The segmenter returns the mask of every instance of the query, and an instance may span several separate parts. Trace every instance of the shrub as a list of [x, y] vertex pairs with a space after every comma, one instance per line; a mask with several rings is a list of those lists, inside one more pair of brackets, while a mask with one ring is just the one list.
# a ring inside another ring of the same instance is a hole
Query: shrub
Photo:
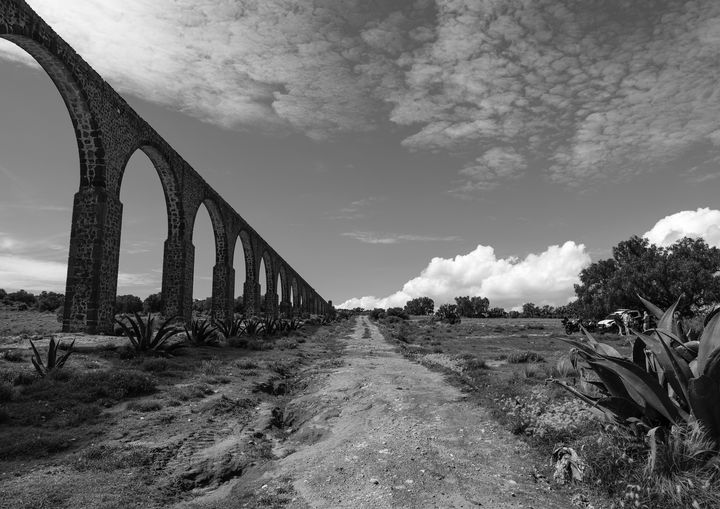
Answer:
[[26, 304], [26, 306], [32, 306], [36, 304], [37, 299], [35, 295], [26, 291], [22, 289], [18, 291], [10, 293], [6, 295], [7, 300], [20, 303]]
[[163, 301], [161, 292], [149, 295], [143, 302], [142, 305], [142, 310], [146, 313], [161, 313], [163, 310]]
[[118, 400], [128, 397], [140, 396], [153, 393], [156, 389], [156, 380], [146, 373], [133, 370], [120, 369], [90, 371], [74, 375], [70, 381], [70, 385], [74, 390], [85, 394], [82, 398], [89, 402], [103, 399]]
[[37, 305], [39, 311], [55, 311], [59, 308], [63, 306], [64, 302], [64, 295], [55, 292], [51, 292], [43, 291], [37, 298]]
[[6, 382], [0, 382], [0, 403], [5, 403], [9, 402], [13, 400], [15, 395], [15, 391], [13, 387], [10, 383]]
[[2, 353], [2, 358], [10, 362], [25, 362], [25, 357], [22, 351], [18, 350], [7, 350]]
[[242, 320], [229, 317], [222, 321], [218, 320], [214, 320], [213, 324], [218, 332], [222, 334], [226, 340], [232, 337], [239, 337], [242, 333]]
[[388, 308], [385, 314], [389, 317], [390, 316], [396, 316], [404, 320], [410, 319], [409, 318], [409, 316], [407, 312], [405, 312], [403, 308], [397, 307], [391, 307], [393, 308]]
[[137, 313], [143, 310], [143, 304], [140, 298], [134, 295], [121, 295], [116, 297], [115, 306], [115, 314], [132, 313]]
[[371, 311], [370, 310], [369, 317], [373, 320], [378, 320], [385, 317], [386, 315], [385, 310], [381, 308], [376, 308]]

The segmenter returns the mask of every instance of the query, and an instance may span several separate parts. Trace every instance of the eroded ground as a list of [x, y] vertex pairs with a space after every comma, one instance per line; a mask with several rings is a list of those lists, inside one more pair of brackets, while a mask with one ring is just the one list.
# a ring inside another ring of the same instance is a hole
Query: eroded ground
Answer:
[[[293, 348], [258, 351], [201, 348], [170, 361], [170, 365], [151, 375], [158, 379], [158, 390], [148, 395], [127, 398], [109, 405], [100, 415], [69, 430], [66, 421], [58, 420], [65, 442], [33, 459], [15, 455], [0, 461], [0, 507], [25, 508], [103, 507], [252, 508], [278, 507], [299, 508], [393, 508], [514, 507], [555, 508], [572, 507], [569, 491], [553, 489], [547, 480], [548, 466], [528, 445], [499, 424], [485, 408], [449, 382], [444, 374], [407, 359], [366, 317], [360, 317], [305, 333]], [[77, 354], [72, 361], [85, 367], [95, 364], [117, 368], [120, 363], [148, 363], [137, 360], [121, 361], [111, 352]], [[37, 423], [29, 423], [25, 433], [53, 431]], [[0, 447], [14, 428], [0, 424]], [[73, 408], [54, 408], [56, 412], [72, 413]], [[15, 402], [4, 406], [12, 413]]]

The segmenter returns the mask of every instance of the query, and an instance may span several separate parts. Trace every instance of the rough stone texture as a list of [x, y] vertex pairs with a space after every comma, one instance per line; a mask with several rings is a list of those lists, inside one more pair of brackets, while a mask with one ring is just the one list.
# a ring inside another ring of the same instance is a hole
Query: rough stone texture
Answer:
[[[256, 314], [261, 301], [257, 269], [262, 258], [266, 266], [267, 290], [264, 300], [268, 313], [275, 316], [287, 308], [291, 292], [287, 280], [293, 281], [295, 311], [318, 312], [328, 309], [325, 302], [195, 170], [146, 122], [63, 40], [22, 0], [0, 0], [0, 36], [14, 43], [33, 56], [54, 82], [66, 106], [74, 128], [79, 152], [80, 188], [74, 199], [63, 324], [63, 331], [108, 332], [112, 330], [117, 283], [122, 209], [119, 195], [126, 163], [137, 150], [142, 150], [151, 160], [163, 187], [168, 217], [168, 236], [164, 245], [162, 291], [165, 314], [181, 316], [187, 322], [191, 317], [194, 260], [193, 227], [198, 208], [205, 205], [211, 218], [215, 238], [216, 262], [213, 271], [213, 315], [220, 319], [232, 316], [235, 278], [233, 259], [234, 246], [239, 238], [242, 243], [246, 269], [244, 291], [247, 314]], [[276, 287], [279, 274], [282, 305], [278, 305]]]

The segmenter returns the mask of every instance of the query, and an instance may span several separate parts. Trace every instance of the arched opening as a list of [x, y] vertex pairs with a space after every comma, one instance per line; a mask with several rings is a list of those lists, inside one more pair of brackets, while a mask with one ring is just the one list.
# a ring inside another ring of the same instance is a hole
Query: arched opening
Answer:
[[193, 315], [209, 315], [212, 309], [212, 294], [213, 268], [216, 262], [216, 254], [215, 237], [210, 214], [207, 206], [204, 202], [198, 209], [193, 226], [194, 263], [193, 282]]
[[[133, 309], [125, 309], [121, 302], [128, 300], [126, 296], [135, 296], [144, 301], [151, 295], [157, 294], [161, 292], [164, 245], [168, 230], [168, 222], [166, 202], [163, 187], [153, 162], [142, 150], [136, 150], [128, 161], [123, 172], [120, 193], [120, 197], [123, 207], [117, 290], [116, 312], [129, 312]], [[149, 299], [147, 303], [147, 311], [158, 312], [159, 299]]]
[[234, 279], [234, 300], [233, 309], [234, 313], [243, 314], [245, 308], [244, 295], [245, 283], [248, 279], [248, 264], [247, 260], [251, 259], [251, 249], [249, 243], [249, 238], [246, 232], [242, 231], [236, 240], [233, 257]]
[[259, 301], [256, 307], [261, 313], [265, 313], [266, 307], [266, 301], [265, 297], [267, 290], [267, 273], [265, 260], [265, 256], [262, 256], [260, 260], [260, 267], [258, 273], [258, 283]]
[[[0, 235], [0, 260], [12, 268], [0, 278], [0, 287], [9, 291], [23, 289], [36, 294], [45, 291], [65, 293], [74, 194], [78, 191], [80, 161], [76, 135], [70, 119], [76, 116], [63, 101], [68, 91], [61, 90], [41, 68], [0, 59], [0, 155], [0, 217], [4, 218]], [[14, 43], [0, 38], [0, 53], [7, 51], [21, 52]], [[22, 52], [28, 62], [39, 57]]]
[[278, 270], [275, 279], [275, 301], [278, 307], [278, 312], [285, 313], [285, 309], [281, 308], [283, 304], [282, 293], [282, 284], [283, 284], [280, 273], [280, 270]]

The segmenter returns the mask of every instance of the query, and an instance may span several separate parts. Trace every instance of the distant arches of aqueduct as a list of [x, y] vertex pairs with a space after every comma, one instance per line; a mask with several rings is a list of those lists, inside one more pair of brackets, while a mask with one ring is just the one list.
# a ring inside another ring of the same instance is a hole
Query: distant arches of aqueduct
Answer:
[[[264, 297], [265, 313], [274, 315], [298, 312], [325, 313], [329, 307], [327, 302], [146, 122], [63, 40], [22, 0], [0, 0], [0, 36], [23, 48], [43, 67], [59, 91], [70, 115], [78, 145], [80, 165], [80, 187], [74, 198], [63, 324], [63, 331], [109, 331], [112, 327], [117, 284], [122, 214], [123, 206], [119, 198], [122, 179], [128, 161], [137, 150], [143, 150], [155, 167], [164, 191], [168, 222], [168, 235], [164, 245], [162, 292], [165, 315], [180, 315], [187, 321], [191, 317], [194, 261], [193, 228], [196, 215], [202, 204], [207, 208], [213, 227], [215, 242], [215, 262], [212, 287], [212, 315], [219, 320], [232, 315], [235, 283], [234, 257], [236, 242], [241, 241], [246, 271], [243, 292], [245, 311], [250, 314], [257, 312]], [[259, 268], [262, 262], [265, 266], [267, 290], [265, 296], [260, 295]], [[280, 283], [280, 301], [276, 294]]]

